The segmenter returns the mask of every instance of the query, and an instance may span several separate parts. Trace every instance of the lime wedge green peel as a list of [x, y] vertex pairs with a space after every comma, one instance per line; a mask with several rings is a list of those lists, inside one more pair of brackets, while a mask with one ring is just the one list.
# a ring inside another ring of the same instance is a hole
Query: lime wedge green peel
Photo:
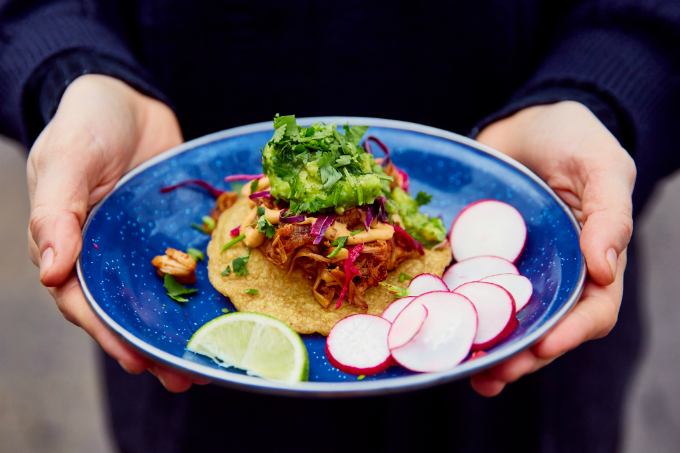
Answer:
[[227, 367], [231, 366], [245, 370], [248, 374], [291, 384], [308, 380], [309, 364], [307, 351], [299, 335], [285, 323], [273, 317], [264, 314], [245, 312], [235, 312], [215, 318], [197, 330], [188, 343], [186, 349], [192, 352], [208, 356], [221, 366]]

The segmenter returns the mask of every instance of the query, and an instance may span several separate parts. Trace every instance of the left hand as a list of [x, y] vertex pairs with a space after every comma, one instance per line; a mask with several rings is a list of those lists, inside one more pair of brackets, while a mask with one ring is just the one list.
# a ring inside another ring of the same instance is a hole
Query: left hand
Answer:
[[583, 104], [567, 101], [554, 104], [530, 107], [486, 127], [476, 139], [504, 153], [525, 165], [543, 179], [571, 209], [582, 226], [580, 245], [587, 264], [588, 274], [582, 296], [572, 311], [536, 344], [506, 361], [471, 378], [471, 384], [480, 395], [489, 397], [499, 394], [507, 384], [536, 371], [570, 350], [589, 340], [605, 337], [616, 323], [623, 293], [623, 275], [626, 264], [626, 248], [633, 230], [631, 197], [636, 175], [635, 165], [632, 159], [600, 121]]

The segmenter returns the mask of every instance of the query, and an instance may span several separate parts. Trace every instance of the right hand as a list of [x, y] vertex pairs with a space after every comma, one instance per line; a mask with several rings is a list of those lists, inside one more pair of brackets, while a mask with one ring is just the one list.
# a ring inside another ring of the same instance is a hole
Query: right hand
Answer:
[[74, 270], [74, 265], [82, 247], [81, 230], [89, 210], [107, 194], [124, 174], [148, 159], [183, 142], [181, 131], [174, 113], [163, 103], [143, 95], [119, 80], [101, 75], [87, 75], [77, 78], [65, 91], [54, 117], [44, 129], [31, 149], [28, 161], [27, 172], [31, 209], [28, 236], [30, 258], [40, 269], [40, 281], [47, 287], [65, 318], [85, 331], [128, 372], [135, 374], [148, 370], [157, 377], [169, 391], [177, 392], [186, 391], [193, 383], [204, 384], [152, 362], [131, 349], [112, 333], [98, 318], [87, 303]]

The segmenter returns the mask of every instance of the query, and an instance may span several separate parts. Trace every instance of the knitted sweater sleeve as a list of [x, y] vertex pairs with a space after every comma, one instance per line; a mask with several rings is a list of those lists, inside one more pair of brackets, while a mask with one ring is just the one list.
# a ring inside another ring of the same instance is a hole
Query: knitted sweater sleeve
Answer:
[[[88, 73], [97, 73], [115, 75], [120, 72], [124, 73], [124, 79], [146, 94], [165, 101], [164, 95], [155, 87], [153, 79], [141, 65], [116, 25], [121, 23], [111, 16], [116, 12], [114, 2], [103, 0], [42, 0], [28, 2], [24, 0], [9, 0], [0, 2], [0, 129], [0, 133], [16, 139], [29, 146], [51, 116], [64, 90], [76, 77]], [[40, 98], [50, 99], [56, 102], [41, 105]]]

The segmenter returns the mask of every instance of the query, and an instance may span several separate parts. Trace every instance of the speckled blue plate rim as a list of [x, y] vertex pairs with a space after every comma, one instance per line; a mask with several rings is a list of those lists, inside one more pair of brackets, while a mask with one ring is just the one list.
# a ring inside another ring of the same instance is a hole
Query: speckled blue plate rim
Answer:
[[[443, 372], [417, 374], [376, 381], [356, 381], [344, 383], [305, 382], [293, 384], [271, 381], [252, 376], [238, 374], [205, 366], [168, 353], [139, 339], [123, 328], [106, 313], [93, 297], [85, 281], [81, 253], [77, 261], [77, 274], [86, 299], [96, 314], [119, 338], [143, 355], [168, 367], [196, 377], [207, 378], [220, 385], [237, 389], [284, 396], [325, 397], [342, 397], [373, 396], [411, 391], [441, 384], [464, 378], [484, 370], [531, 346], [553, 328], [556, 323], [572, 309], [581, 296], [586, 275], [585, 261], [582, 253], [578, 280], [572, 293], [561, 309], [534, 331], [520, 340], [497, 350], [493, 353]], [[575, 231], [580, 237], [580, 226], [571, 211], [546, 183], [525, 166], [496, 150], [464, 136], [439, 129], [414, 123], [393, 120], [358, 117], [314, 117], [296, 119], [299, 125], [306, 126], [319, 122], [334, 123], [367, 124], [371, 126], [411, 131], [446, 139], [466, 145], [490, 155], [514, 167], [544, 189], [560, 207], [570, 220]], [[84, 242], [89, 227], [96, 213], [114, 193], [136, 175], [171, 157], [209, 143], [237, 136], [274, 129], [269, 121], [230, 129], [192, 140], [158, 155], [132, 170], [121, 179], [107, 196], [92, 209], [84, 225], [82, 236]]]

